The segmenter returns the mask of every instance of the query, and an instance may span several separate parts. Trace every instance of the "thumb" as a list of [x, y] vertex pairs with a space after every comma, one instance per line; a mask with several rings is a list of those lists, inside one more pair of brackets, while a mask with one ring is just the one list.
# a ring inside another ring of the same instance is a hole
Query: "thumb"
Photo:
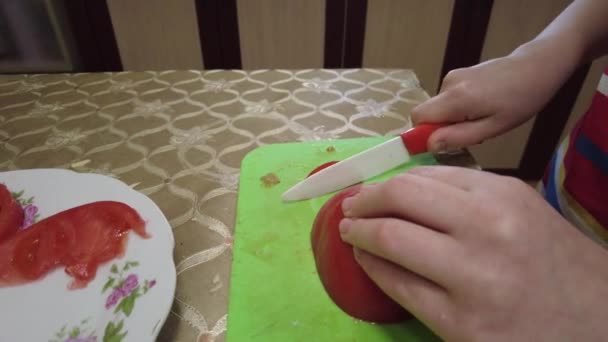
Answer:
[[456, 86], [433, 97], [417, 106], [412, 110], [411, 117], [414, 124], [425, 123], [454, 123], [463, 121], [474, 120], [484, 117], [488, 113], [482, 112], [482, 107], [474, 97], [470, 96], [468, 91], [460, 90], [462, 87]]
[[414, 125], [421, 123], [437, 123], [452, 124], [435, 131], [429, 140], [429, 149], [432, 151], [438, 151], [459, 148], [478, 143], [486, 138], [488, 133], [492, 130], [491, 123], [487, 120], [487, 113], [482, 111], [482, 107], [478, 100], [464, 87], [457, 85], [442, 92], [438, 95], [422, 103], [413, 109], [411, 116]]
[[489, 138], [496, 136], [500, 133], [499, 128], [490, 117], [472, 121], [465, 121], [452, 124], [441, 128], [436, 131], [429, 137], [428, 145], [429, 151], [436, 152], [468, 147], [468, 146], [478, 144]]

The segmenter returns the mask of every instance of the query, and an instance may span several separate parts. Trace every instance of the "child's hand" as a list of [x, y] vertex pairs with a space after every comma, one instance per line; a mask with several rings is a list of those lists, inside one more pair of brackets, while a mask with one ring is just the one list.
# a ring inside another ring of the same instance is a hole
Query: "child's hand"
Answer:
[[526, 46], [506, 57], [496, 59], [468, 68], [454, 70], [445, 77], [439, 94], [418, 106], [411, 112], [414, 123], [430, 122], [437, 123], [455, 123], [435, 132], [429, 140], [429, 149], [436, 151], [464, 147], [478, 143], [507, 131], [525, 122], [542, 109], [565, 80], [575, 66], [575, 58], [557, 54], [558, 49], [553, 43], [535, 42]]
[[342, 238], [354, 246], [359, 263], [374, 281], [389, 295], [447, 341], [599, 341], [607, 337], [608, 299], [608, 252], [569, 224], [530, 187], [518, 180], [464, 168], [439, 166], [417, 168], [383, 183], [366, 187], [357, 195], [342, 204], [347, 217], [341, 224]]

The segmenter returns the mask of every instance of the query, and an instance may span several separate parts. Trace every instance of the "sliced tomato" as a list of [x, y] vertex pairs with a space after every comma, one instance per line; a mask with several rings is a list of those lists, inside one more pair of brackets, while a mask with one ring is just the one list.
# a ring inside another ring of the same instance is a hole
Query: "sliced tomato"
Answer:
[[142, 238], [147, 238], [145, 223], [136, 211], [124, 203], [109, 201], [103, 201], [86, 204], [64, 211], [49, 217], [15, 234], [0, 245], [0, 286], [14, 286], [40, 279], [53, 270], [64, 265], [66, 273], [73, 278], [73, 282], [68, 286], [73, 289], [84, 287], [93, 279], [99, 266], [124, 254], [126, 239], [131, 229]]
[[20, 203], [13, 198], [8, 188], [4, 185], [0, 183], [0, 242], [6, 239], [13, 234], [16, 233], [23, 223], [24, 217], [24, 213]]

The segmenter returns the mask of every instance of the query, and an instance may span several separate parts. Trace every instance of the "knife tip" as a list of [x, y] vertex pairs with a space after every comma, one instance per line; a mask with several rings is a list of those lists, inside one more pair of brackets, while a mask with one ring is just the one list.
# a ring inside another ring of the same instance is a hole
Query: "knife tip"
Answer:
[[310, 198], [311, 197], [307, 196], [306, 192], [303, 192], [299, 184], [295, 186], [284, 192], [281, 196], [282, 201], [285, 202], [293, 202], [303, 200]]
[[289, 192], [289, 190], [281, 195], [281, 198], [283, 202], [292, 202], [298, 200], [298, 199], [293, 196], [294, 195]]

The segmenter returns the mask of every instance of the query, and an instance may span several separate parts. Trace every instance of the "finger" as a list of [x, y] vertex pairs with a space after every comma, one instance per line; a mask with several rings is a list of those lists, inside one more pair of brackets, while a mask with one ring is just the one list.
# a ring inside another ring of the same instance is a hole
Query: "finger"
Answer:
[[452, 70], [451, 72], [447, 74], [441, 82], [439, 92], [437, 93], [442, 93], [449, 89], [455, 84], [460, 81], [460, 80], [455, 77], [449, 77], [453, 75], [449, 75], [457, 70]]
[[467, 76], [468, 72], [467, 71], [471, 68], [458, 68], [449, 71], [442, 80], [440, 88], [440, 93], [444, 92], [449, 89], [456, 84], [463, 81], [463, 80], [470, 79], [470, 76]]
[[355, 248], [355, 257], [365, 272], [381, 290], [429, 327], [434, 328], [439, 324], [444, 324], [448, 317], [447, 313], [450, 308], [449, 297], [445, 289], [430, 281], [414, 273], [383, 259]]
[[468, 91], [462, 86], [458, 85], [453, 87], [426, 101], [415, 107], [412, 111], [411, 117], [414, 124], [425, 123], [453, 123], [465, 121], [476, 120], [488, 115], [480, 110], [482, 108], [476, 99], [472, 96], [468, 95]]
[[347, 219], [340, 222], [340, 230], [342, 239], [349, 244], [390, 261], [437, 283], [442, 284], [456, 281], [458, 276], [453, 271], [448, 260], [452, 260], [456, 253], [457, 249], [456, 241], [449, 236], [413, 223], [393, 218]]
[[432, 179], [408, 172], [391, 178], [387, 181], [363, 190], [355, 196], [345, 199], [342, 203], [342, 209], [345, 216], [350, 217], [370, 218], [375, 217], [394, 217], [415, 222], [426, 227], [448, 233], [455, 229], [469, 226], [471, 218], [476, 214], [470, 206], [470, 194], [461, 189]]
[[501, 132], [501, 128], [495, 121], [490, 118], [484, 118], [474, 121], [464, 121], [444, 126], [432, 134], [429, 138], [428, 144], [430, 151], [435, 152], [446, 151], [446, 150], [462, 148], [481, 143], [485, 140], [496, 136]]
[[484, 171], [475, 169], [453, 166], [442, 165], [440, 166], [421, 166], [409, 169], [406, 173], [435, 180], [450, 186], [456, 187], [468, 192], [472, 192], [478, 189], [483, 189], [487, 190], [495, 186], [500, 176]]

